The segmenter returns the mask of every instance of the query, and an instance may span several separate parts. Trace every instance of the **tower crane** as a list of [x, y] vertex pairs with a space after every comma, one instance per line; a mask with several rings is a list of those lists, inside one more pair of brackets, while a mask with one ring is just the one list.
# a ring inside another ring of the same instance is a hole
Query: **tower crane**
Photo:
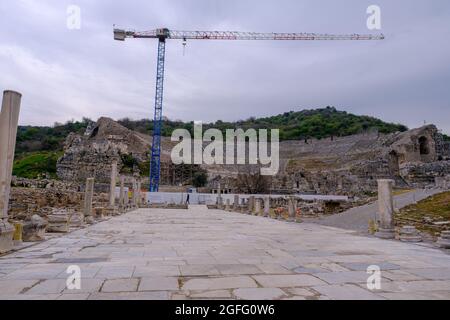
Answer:
[[247, 32], [225, 31], [178, 31], [162, 28], [149, 31], [136, 31], [114, 28], [114, 40], [123, 41], [127, 38], [146, 39], [158, 39], [157, 71], [156, 80], [156, 87], [152, 143], [150, 169], [150, 183], [149, 192], [155, 192], [159, 191], [160, 171], [161, 142], [162, 116], [164, 79], [165, 55], [166, 40], [181, 40], [185, 43], [188, 40], [380, 40], [384, 39], [384, 35], [336, 34], [296, 33], [269, 33]]

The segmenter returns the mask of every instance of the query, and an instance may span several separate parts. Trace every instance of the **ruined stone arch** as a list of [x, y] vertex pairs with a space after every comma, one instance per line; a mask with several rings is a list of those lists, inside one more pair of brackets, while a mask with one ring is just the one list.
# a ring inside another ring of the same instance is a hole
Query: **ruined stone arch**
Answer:
[[419, 143], [419, 149], [420, 155], [426, 155], [430, 154], [430, 149], [429, 140], [427, 137], [423, 136], [421, 136], [418, 141]]
[[398, 153], [394, 150], [393, 150], [389, 152], [388, 157], [388, 163], [390, 174], [396, 176], [400, 175], [400, 157]]

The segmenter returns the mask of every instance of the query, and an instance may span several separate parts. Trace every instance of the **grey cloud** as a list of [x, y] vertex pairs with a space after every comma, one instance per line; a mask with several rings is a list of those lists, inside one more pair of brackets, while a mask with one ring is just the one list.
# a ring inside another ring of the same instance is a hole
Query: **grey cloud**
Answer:
[[[383, 31], [388, 39], [381, 42], [239, 42], [189, 41], [184, 57], [180, 41], [168, 42], [164, 114], [170, 118], [186, 120], [232, 120], [276, 114], [281, 112], [332, 105], [351, 112], [376, 116], [389, 121], [400, 122], [412, 127], [433, 122], [450, 134], [450, 92], [447, 88], [450, 78], [450, 21], [450, 3], [444, 0], [426, 1], [351, 0], [345, 1], [324, 0], [320, 1], [245, 1], [177, 0], [131, 1], [81, 0], [61, 1], [3, 0], [0, 4], [0, 71], [0, 88], [20, 90], [24, 95], [20, 123], [25, 124], [46, 124], [86, 116], [94, 118], [101, 116], [143, 118], [152, 118], [156, 61], [156, 41], [132, 40], [121, 43], [112, 41], [112, 24], [143, 30], [165, 26], [173, 29], [198, 30], [225, 30], [293, 32], [367, 33], [365, 10], [369, 4], [378, 4], [382, 7]], [[66, 9], [69, 4], [78, 4], [82, 10], [82, 30], [74, 31], [66, 29]]]

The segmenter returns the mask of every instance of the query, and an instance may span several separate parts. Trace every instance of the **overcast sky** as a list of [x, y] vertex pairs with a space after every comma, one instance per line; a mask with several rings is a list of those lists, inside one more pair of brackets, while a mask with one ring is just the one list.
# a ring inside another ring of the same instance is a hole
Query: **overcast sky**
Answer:
[[[381, 6], [382, 31], [387, 38], [383, 41], [283, 41], [189, 41], [184, 56], [182, 43], [176, 39], [167, 43], [164, 115], [172, 119], [212, 121], [245, 119], [249, 117], [273, 115], [287, 111], [332, 106], [350, 112], [375, 116], [387, 121], [399, 122], [415, 128], [425, 123], [433, 123], [450, 134], [450, 2], [446, 0], [421, 1], [363, 0], [312, 0], [308, 1], [292, 0], [129, 0], [125, 1], [101, 0], [0, 0], [0, 90], [11, 89], [24, 93], [20, 120], [21, 124], [46, 125], [84, 117], [97, 118], [105, 115], [117, 119], [127, 117], [136, 119], [153, 117], [157, 40], [134, 39], [118, 42], [113, 40], [112, 32], [113, 24], [129, 29], [148, 30], [163, 27], [179, 30], [221, 30], [279, 32], [375, 33], [366, 28], [367, 6], [374, 4]], [[81, 30], [67, 29], [67, 7], [73, 4], [81, 7]]]

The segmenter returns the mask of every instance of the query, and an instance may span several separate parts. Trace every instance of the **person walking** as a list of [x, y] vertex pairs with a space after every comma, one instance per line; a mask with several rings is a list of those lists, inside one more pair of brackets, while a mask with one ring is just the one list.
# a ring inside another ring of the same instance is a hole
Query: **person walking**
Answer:
[[187, 195], [186, 204], [188, 204], [189, 206], [190, 202], [190, 194], [188, 193]]

